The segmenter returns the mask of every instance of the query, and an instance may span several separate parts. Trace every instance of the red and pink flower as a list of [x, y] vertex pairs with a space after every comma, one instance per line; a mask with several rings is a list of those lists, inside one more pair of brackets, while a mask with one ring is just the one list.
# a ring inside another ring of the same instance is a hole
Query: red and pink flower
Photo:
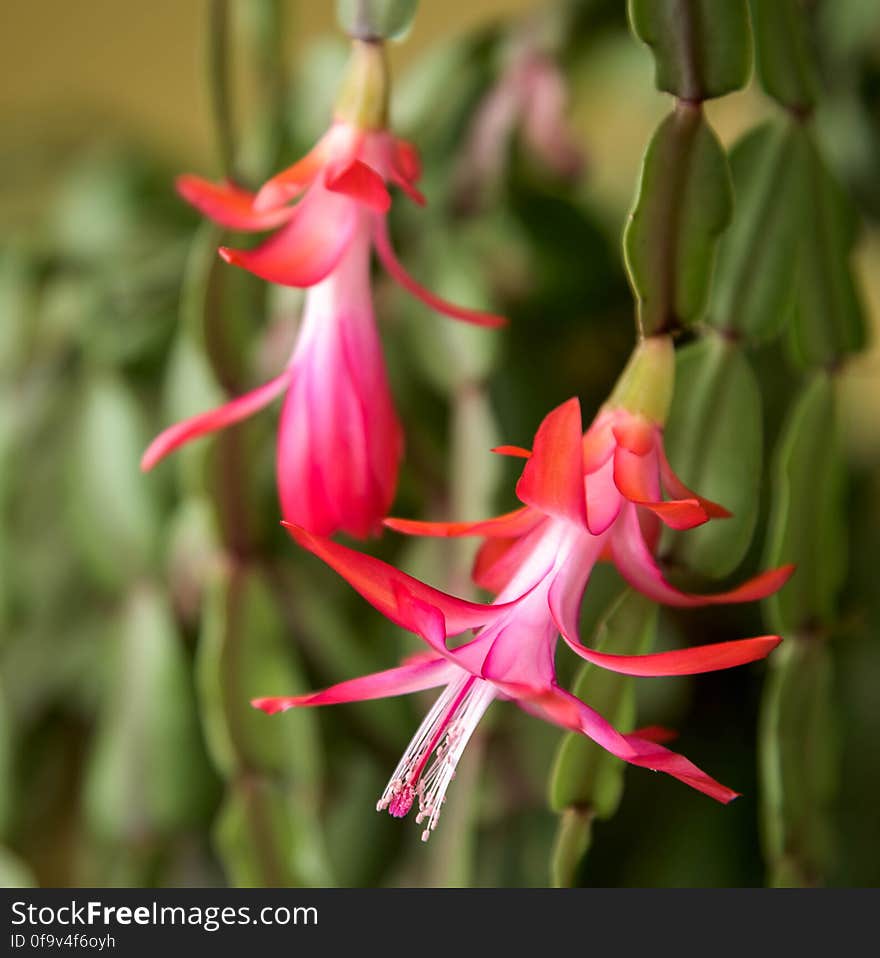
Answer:
[[302, 325], [293, 354], [282, 373], [268, 383], [222, 407], [170, 427], [157, 437], [142, 458], [146, 470], [185, 442], [241, 421], [286, 392], [277, 442], [277, 478], [283, 517], [322, 535], [342, 530], [363, 538], [377, 530], [393, 499], [403, 445], [401, 428], [393, 405], [372, 306], [370, 262], [373, 249], [393, 279], [436, 311], [464, 321], [493, 327], [504, 323], [501, 317], [449, 304], [420, 286], [404, 269], [393, 251], [386, 218], [391, 202], [387, 184], [397, 186], [418, 203], [425, 202], [416, 186], [420, 172], [417, 149], [385, 129], [385, 70], [381, 45], [355, 43], [352, 70], [340, 101], [342, 105], [331, 128], [306, 157], [266, 182], [255, 194], [228, 182], [215, 184], [191, 175], [178, 179], [178, 191], [189, 202], [218, 224], [235, 231], [274, 231], [269, 238], [251, 250], [220, 248], [223, 259], [273, 283], [308, 288]]
[[[391, 621], [421, 636], [431, 651], [386, 672], [355, 679], [311, 695], [258, 700], [253, 704], [270, 713], [288, 708], [390, 696], [443, 685], [446, 689], [414, 738], [380, 800], [379, 808], [401, 817], [418, 801], [418, 819], [427, 823], [423, 838], [435, 827], [446, 790], [464, 746], [489, 704], [496, 698], [510, 699], [537, 716], [584, 734], [627, 762], [667, 773], [720, 801], [729, 802], [737, 794], [710, 777], [688, 760], [664, 747], [653, 732], [621, 734], [590, 706], [558, 686], [553, 659], [559, 633], [576, 654], [601, 668], [638, 677], [694, 674], [737, 666], [765, 657], [781, 640], [773, 635], [646, 655], [622, 656], [592, 650], [580, 640], [578, 624], [582, 599], [594, 565], [603, 558], [611, 559], [631, 586], [658, 602], [681, 607], [758, 600], [780, 588], [794, 570], [789, 566], [763, 573], [729, 592], [699, 596], [679, 591], [665, 579], [652, 553], [660, 521], [680, 530], [726, 514], [720, 507], [690, 492], [673, 473], [664, 455], [661, 423], [627, 406], [644, 384], [643, 359], [667, 369], [672, 345], [657, 340], [643, 345], [611, 400], [584, 436], [578, 400], [570, 400], [548, 415], [538, 430], [532, 452], [503, 446], [502, 451], [529, 457], [516, 489], [524, 507], [497, 518], [474, 523], [429, 523], [387, 519], [387, 525], [407, 533], [448, 536], [471, 535], [487, 537], [475, 561], [475, 581], [497, 595], [491, 606], [470, 602], [440, 592], [385, 563], [293, 526], [289, 529], [298, 542], [324, 560]], [[471, 630], [476, 634], [453, 646], [448, 640]]]

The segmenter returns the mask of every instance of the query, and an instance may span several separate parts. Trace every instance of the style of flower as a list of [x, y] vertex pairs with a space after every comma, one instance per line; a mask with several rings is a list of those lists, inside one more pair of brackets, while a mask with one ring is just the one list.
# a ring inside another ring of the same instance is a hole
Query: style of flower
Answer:
[[[469, 523], [429, 523], [387, 519], [387, 525], [409, 534], [486, 537], [475, 564], [475, 581], [497, 595], [491, 606], [470, 602], [440, 592], [385, 563], [293, 526], [289, 528], [295, 540], [329, 564], [388, 619], [422, 637], [431, 651], [388, 671], [358, 678], [309, 695], [257, 700], [254, 705], [270, 713], [289, 708], [382, 697], [442, 686], [447, 688], [423, 723], [390, 780], [378, 807], [401, 817], [418, 801], [418, 819], [426, 823], [424, 839], [433, 831], [456, 764], [480, 717], [494, 698], [512, 699], [532, 714], [584, 734], [626, 762], [667, 773], [719, 801], [728, 802], [737, 794], [710, 777], [688, 760], [664, 747], [653, 732], [622, 734], [590, 706], [558, 686], [553, 658], [559, 633], [576, 654], [599, 667], [633, 676], [671, 676], [714, 671], [764, 658], [781, 640], [772, 635], [645, 655], [625, 656], [601, 652], [582, 644], [578, 632], [580, 606], [592, 569], [601, 558], [611, 558], [629, 584], [658, 602], [681, 607], [762, 599], [782, 586], [794, 570], [789, 566], [763, 573], [731, 591], [713, 595], [685, 594], [666, 581], [651, 552], [658, 520], [680, 529], [692, 527], [725, 511], [686, 489], [665, 461], [660, 423], [627, 407], [643, 394], [646, 378], [653, 380], [648, 406], [669, 404], [655, 387], [665, 381], [671, 359], [671, 343], [654, 340], [641, 346], [607, 406], [584, 436], [578, 400], [570, 400], [549, 414], [538, 430], [532, 452], [503, 446], [502, 451], [529, 457], [516, 490], [525, 507], [494, 519]], [[452, 647], [448, 640], [473, 628], [475, 635]], [[663, 499], [661, 484], [676, 498]]]
[[176, 424], [159, 435], [145, 453], [141, 465], [147, 470], [185, 442], [243, 420], [286, 392], [277, 438], [277, 481], [283, 517], [317, 533], [329, 535], [340, 529], [362, 539], [377, 530], [393, 499], [403, 446], [401, 427], [393, 404], [373, 310], [370, 279], [370, 253], [374, 250], [390, 275], [403, 287], [437, 311], [463, 321], [490, 326], [503, 324], [503, 318], [450, 304], [424, 289], [404, 270], [391, 245], [386, 217], [391, 201], [387, 183], [398, 187], [418, 203], [425, 202], [416, 185], [421, 171], [415, 146], [394, 136], [387, 128], [387, 77], [382, 44], [355, 41], [349, 74], [341, 92], [333, 125], [306, 157], [266, 182], [255, 194], [228, 182], [215, 184], [190, 175], [178, 179], [179, 194], [208, 217], [232, 231], [276, 231], [254, 250], [220, 248], [222, 258], [272, 283], [308, 288], [302, 323], [294, 350], [284, 370], [271, 381], [217, 409]]

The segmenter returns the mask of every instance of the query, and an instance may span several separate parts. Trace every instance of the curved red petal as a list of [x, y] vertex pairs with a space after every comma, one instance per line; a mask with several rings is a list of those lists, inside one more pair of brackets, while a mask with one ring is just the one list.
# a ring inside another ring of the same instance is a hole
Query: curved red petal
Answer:
[[492, 448], [490, 451], [496, 454], [517, 458], [529, 459], [532, 455], [532, 451], [523, 447], [512, 445], [502, 445]]
[[382, 214], [387, 213], [391, 204], [391, 198], [381, 175], [361, 160], [355, 159], [337, 172], [326, 171], [325, 184], [328, 190], [342, 194]]
[[247, 418], [268, 404], [289, 386], [292, 374], [291, 369], [286, 369], [282, 374], [260, 387], [220, 407], [171, 426], [154, 439], [142, 457], [141, 468], [147, 472], [169, 453], [195, 438], [221, 429]]
[[678, 500], [696, 500], [709, 518], [728, 518], [733, 514], [722, 506], [691, 491], [679, 478], [673, 470], [666, 455], [663, 443], [659, 441], [657, 448], [662, 484], [668, 494]]
[[635, 734], [623, 735], [597, 712], [569, 693], [557, 687], [531, 691], [526, 695], [522, 690], [513, 695], [521, 706], [570, 730], [581, 732], [618, 757], [632, 764], [666, 773], [701, 792], [725, 804], [738, 797], [738, 793], [721, 784], [684, 757], [649, 739], [642, 738]]
[[409, 275], [397, 258], [391, 246], [386, 219], [382, 217], [376, 219], [374, 238], [377, 253], [387, 271], [397, 283], [417, 298], [436, 311], [453, 318], [479, 326], [496, 327], [506, 325], [507, 320], [501, 316], [452, 304], [429, 291]]
[[794, 570], [794, 565], [788, 565], [763, 572], [735, 588], [726, 592], [706, 595], [684, 593], [667, 582], [644, 542], [634, 507], [628, 507], [622, 526], [618, 526], [612, 536], [611, 543], [613, 559], [621, 574], [629, 584], [656, 602], [679, 607], [695, 607], [708, 605], [749, 602], [762, 599], [780, 589], [790, 577]]
[[543, 517], [527, 506], [503, 515], [489, 519], [471, 522], [430, 522], [389, 517], [384, 520], [384, 524], [395, 531], [410, 535], [441, 537], [479, 536], [514, 538], [524, 534], [541, 522]]
[[544, 513], [571, 521], [586, 528], [587, 521], [583, 469], [581, 413], [578, 398], [573, 398], [555, 409], [542, 421], [535, 438], [532, 453], [516, 486], [516, 493], [519, 499]]
[[416, 182], [421, 176], [421, 162], [417, 147], [410, 142], [400, 138], [395, 138], [392, 156], [392, 164], [395, 172], [403, 179], [411, 183]]
[[614, 435], [619, 445], [638, 456], [645, 456], [654, 449], [659, 432], [658, 427], [642, 416], [628, 413], [624, 416], [618, 415], [612, 427]]
[[266, 181], [256, 195], [254, 202], [255, 209], [259, 211], [277, 208], [302, 193], [318, 176], [328, 159], [327, 137], [317, 143], [309, 153], [283, 171]]
[[261, 210], [256, 208], [254, 194], [229, 182], [214, 183], [189, 174], [176, 178], [176, 187], [180, 196], [202, 213], [225, 228], [240, 231], [262, 231], [275, 228], [288, 221], [295, 212], [292, 208]]
[[609, 654], [590, 649], [564, 634], [565, 641], [576, 654], [594, 665], [620, 674], [649, 677], [698, 674], [740, 666], [764, 658], [781, 643], [781, 638], [777, 636], [766, 636], [718, 643], [679, 650], [632, 656]]
[[356, 206], [346, 197], [327, 191], [316, 185], [294, 210], [294, 215], [288, 224], [259, 246], [251, 250], [220, 249], [220, 254], [227, 262], [241, 267], [270, 282], [282, 285], [306, 287], [316, 284], [326, 277], [338, 263], [350, 242], [356, 226]]
[[380, 560], [344, 546], [325, 537], [314, 535], [299, 526], [283, 522], [289, 533], [300, 545], [320, 558], [350, 583], [365, 599], [390, 620], [404, 628], [414, 631], [413, 623], [402, 616], [398, 594], [403, 593], [410, 594], [420, 601], [437, 610], [445, 618], [447, 635], [455, 635], [493, 620], [508, 606], [489, 606], [467, 601], [435, 589]]

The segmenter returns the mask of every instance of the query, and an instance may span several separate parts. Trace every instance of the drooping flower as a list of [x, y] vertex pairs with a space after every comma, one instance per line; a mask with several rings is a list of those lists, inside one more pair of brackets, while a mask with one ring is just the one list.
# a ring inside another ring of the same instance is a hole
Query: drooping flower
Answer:
[[[423, 637], [431, 652], [388, 671], [355, 679], [311, 695], [258, 700], [254, 704], [270, 713], [289, 708], [395, 695], [443, 685], [447, 688], [416, 734], [378, 805], [401, 817], [418, 801], [418, 818], [427, 823], [424, 838], [435, 827], [446, 790], [464, 746], [493, 698], [511, 699], [535, 715], [584, 734], [626, 762], [665, 772], [720, 801], [729, 802], [736, 794], [666, 747], [652, 733], [621, 734], [590, 706], [558, 686], [553, 658], [559, 633], [576, 654], [602, 668], [636, 677], [693, 674], [744, 664], [766, 656], [781, 640], [774, 635], [646, 655], [624, 656], [600, 652], [582, 644], [578, 632], [580, 604], [593, 567], [603, 557], [611, 557], [630, 584], [656, 601], [679, 606], [752, 601], [781, 588], [793, 570], [789, 566], [765, 573], [728, 592], [708, 596], [685, 594], [666, 582], [649, 547], [658, 518], [682, 529], [722, 514], [721, 508], [688, 492], [664, 462], [660, 422], [645, 413], [669, 405], [662, 389], [672, 359], [670, 343], [656, 340], [642, 345], [594, 426], [582, 436], [579, 404], [573, 399], [550, 413], [539, 428], [532, 452], [503, 448], [529, 457], [516, 490], [525, 508], [483, 522], [438, 524], [388, 520], [388, 524], [404, 532], [434, 535], [476, 535], [488, 537], [475, 562], [475, 579], [497, 595], [492, 605], [468, 602], [432, 588], [385, 563], [292, 526], [290, 531], [298, 542], [324, 560], [391, 621]], [[448, 640], [473, 628], [476, 634], [455, 647]], [[661, 479], [677, 498], [665, 501], [660, 494]]]
[[463, 205], [471, 206], [503, 173], [512, 138], [518, 134], [527, 150], [545, 167], [561, 178], [575, 180], [584, 167], [584, 157], [567, 124], [568, 89], [562, 72], [552, 53], [537, 18], [532, 18], [510, 39], [500, 76], [476, 108], [456, 170], [457, 192]]
[[187, 175], [177, 180], [180, 194], [207, 216], [228, 229], [243, 231], [276, 231], [254, 250], [220, 249], [223, 259], [273, 283], [308, 288], [302, 324], [292, 356], [282, 373], [268, 383], [226, 405], [170, 427], [156, 438], [142, 458], [146, 470], [184, 443], [247, 418], [286, 392], [277, 439], [277, 482], [283, 517], [318, 533], [329, 534], [341, 530], [362, 538], [376, 531], [393, 498], [402, 450], [402, 431], [394, 408], [373, 311], [370, 280], [371, 253], [374, 249], [388, 272], [399, 284], [437, 311], [470, 323], [493, 326], [504, 323], [500, 317], [450, 304], [421, 287], [404, 269], [393, 251], [386, 220], [391, 201], [387, 183], [398, 187], [417, 202], [425, 202], [417, 188], [419, 161], [415, 146], [395, 137], [387, 128], [387, 75], [382, 44], [354, 41], [351, 68], [341, 92], [333, 125], [308, 155], [251, 193], [229, 182], [217, 184]]

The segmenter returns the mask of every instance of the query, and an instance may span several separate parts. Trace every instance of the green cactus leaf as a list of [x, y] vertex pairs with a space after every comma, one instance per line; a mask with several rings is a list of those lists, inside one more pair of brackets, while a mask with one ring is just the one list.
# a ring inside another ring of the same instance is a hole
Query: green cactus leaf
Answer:
[[763, 89], [783, 106], [798, 113], [807, 112], [814, 106], [818, 87], [814, 55], [810, 49], [806, 28], [806, 11], [801, 0], [749, 0], [756, 48], [756, 70]]
[[133, 397], [119, 379], [100, 374], [87, 385], [78, 426], [75, 433], [70, 482], [69, 518], [78, 550], [87, 561], [96, 579], [106, 587], [118, 589], [149, 568], [154, 557], [158, 527], [157, 512], [150, 484], [140, 472], [139, 461], [146, 444], [145, 432], [140, 412]]
[[736, 213], [730, 228], [721, 240], [716, 271], [707, 318], [715, 327], [742, 335], [754, 343], [769, 340], [778, 335], [792, 316], [797, 286], [799, 251], [804, 225], [804, 202], [809, 193], [807, 161], [808, 144], [805, 132], [800, 125], [790, 122], [770, 122], [751, 131], [738, 142], [731, 152], [730, 162], [736, 199]]
[[821, 640], [788, 638], [770, 660], [770, 673], [764, 695], [759, 732], [763, 839], [772, 884], [778, 886], [814, 885], [820, 882], [828, 864], [832, 840], [829, 817], [836, 786], [838, 761], [834, 706], [832, 694], [832, 662], [828, 645]]
[[832, 383], [826, 374], [820, 373], [809, 383], [795, 403], [779, 441], [776, 454], [773, 489], [764, 562], [767, 567], [794, 562], [797, 567], [793, 577], [782, 590], [765, 600], [769, 620], [775, 630], [784, 635], [824, 628], [835, 621], [838, 594], [845, 578], [846, 560], [846, 529], [843, 516], [844, 470], [837, 431]]
[[624, 234], [624, 249], [630, 280], [638, 299], [639, 323], [645, 336], [667, 331], [696, 322], [705, 306], [713, 265], [716, 240], [728, 224], [732, 210], [732, 189], [726, 154], [698, 107], [681, 104], [663, 121], [649, 144], [643, 163], [637, 200]]
[[249, 774], [237, 780], [230, 787], [214, 829], [214, 839], [231, 883], [234, 887], [312, 887], [332, 884], [318, 823], [309, 803], [303, 804], [294, 787]]
[[112, 842], [138, 842], [165, 836], [201, 819], [212, 796], [214, 786], [203, 747], [188, 664], [165, 597], [154, 587], [143, 584], [130, 596], [113, 639], [105, 681], [105, 695], [87, 767], [84, 797], [87, 818], [95, 835]]
[[676, 357], [676, 387], [665, 434], [666, 449], [671, 465], [689, 488], [727, 508], [733, 514], [731, 518], [712, 520], [697, 528], [677, 533], [669, 532], [662, 550], [670, 552], [676, 562], [710, 577], [720, 578], [731, 572], [743, 558], [752, 538], [758, 513], [762, 463], [762, 415], [760, 389], [747, 359], [735, 344], [718, 336], [709, 335], [679, 350]]
[[219, 573], [209, 592], [198, 651], [197, 669], [204, 727], [213, 761], [227, 778], [246, 768], [301, 784], [314, 785], [320, 774], [320, 752], [317, 740], [316, 716], [306, 709], [270, 717], [249, 704], [254, 698], [308, 691], [284, 621], [268, 586], [257, 572], [242, 569]]
[[858, 231], [858, 222], [850, 200], [824, 163], [814, 143], [810, 140], [807, 152], [808, 190], [805, 200], [801, 266], [797, 303], [791, 331], [791, 347], [795, 359], [805, 367], [833, 366], [847, 355], [862, 350], [866, 340], [864, 309], [857, 291], [850, 259]]
[[700, 101], [724, 95], [742, 87], [748, 82], [752, 61], [751, 38], [747, 0], [629, 0], [629, 19], [634, 33], [653, 50], [656, 63], [655, 81], [658, 88], [685, 100]]

